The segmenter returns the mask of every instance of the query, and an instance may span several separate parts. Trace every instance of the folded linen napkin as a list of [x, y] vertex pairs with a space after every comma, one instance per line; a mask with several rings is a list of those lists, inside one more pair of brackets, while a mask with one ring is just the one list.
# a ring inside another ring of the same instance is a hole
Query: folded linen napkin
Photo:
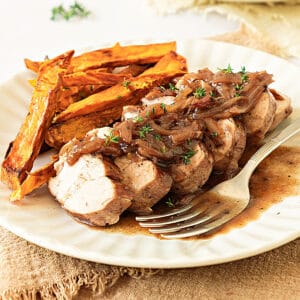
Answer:
[[252, 31], [263, 43], [267, 43], [274, 48], [277, 48], [274, 54], [284, 57], [293, 56], [300, 58], [300, 1], [276, 1], [269, 0], [265, 1], [255, 0], [221, 0], [217, 1], [203, 0], [175, 0], [149, 0], [150, 5], [160, 14], [168, 14], [177, 12], [183, 10], [191, 9], [206, 14], [214, 12], [224, 15], [229, 19], [236, 20], [244, 24], [249, 32]]

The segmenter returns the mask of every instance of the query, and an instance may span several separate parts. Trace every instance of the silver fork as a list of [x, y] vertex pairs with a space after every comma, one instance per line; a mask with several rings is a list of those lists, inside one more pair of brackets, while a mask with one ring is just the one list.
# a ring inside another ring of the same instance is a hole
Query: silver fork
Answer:
[[175, 238], [184, 238], [202, 234], [210, 231], [224, 224], [242, 212], [247, 206], [250, 200], [249, 181], [252, 174], [255, 169], [261, 161], [279, 146], [300, 131], [300, 119], [297, 119], [278, 134], [273, 137], [262, 146], [256, 152], [248, 161], [241, 171], [234, 177], [217, 185], [207, 192], [193, 199], [189, 204], [182, 207], [173, 209], [166, 213], [135, 217], [141, 227], [151, 228], [148, 230], [153, 233], [160, 234], [162, 237], [170, 239]]

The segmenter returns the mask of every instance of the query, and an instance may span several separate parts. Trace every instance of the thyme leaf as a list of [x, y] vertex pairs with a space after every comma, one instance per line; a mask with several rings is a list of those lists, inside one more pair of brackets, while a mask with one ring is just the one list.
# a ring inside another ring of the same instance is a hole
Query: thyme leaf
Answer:
[[112, 143], [118, 143], [120, 141], [120, 137], [115, 135], [114, 135], [113, 131], [110, 131], [109, 135], [105, 135], [105, 144], [108, 145]]
[[178, 91], [178, 87], [177, 89], [173, 83], [169, 83], [169, 88], [170, 90], [176, 92], [174, 91]]
[[181, 156], [183, 163], [186, 165], [190, 164], [190, 158], [194, 156], [196, 152], [194, 150], [190, 149], [188, 151]]
[[198, 87], [193, 94], [196, 98], [201, 98], [205, 96], [206, 94], [206, 90], [204, 88], [200, 88]]
[[152, 131], [154, 130], [149, 126], [151, 125], [146, 124], [146, 125], [142, 127], [139, 131], [139, 134], [140, 138], [144, 138], [147, 136], [145, 135]]
[[233, 69], [229, 63], [227, 67], [227, 68], [224, 69], [218, 68], [219, 70], [224, 72], [227, 73], [233, 73]]
[[122, 84], [124, 86], [122, 87], [128, 88], [129, 84], [130, 86], [131, 81], [127, 80], [124, 80]]
[[52, 8], [51, 13], [52, 13], [51, 18], [52, 21], [57, 21], [55, 20], [63, 19], [67, 21], [75, 17], [84, 18], [88, 16], [91, 12], [87, 10], [84, 6], [75, 1], [74, 4], [70, 5], [67, 9], [62, 5], [57, 6]]
[[175, 204], [174, 204], [172, 199], [171, 198], [170, 196], [165, 203], [169, 208], [170, 206], [170, 208], [175, 206]]
[[167, 111], [166, 104], [165, 103], [161, 103], [160, 106], [163, 110], [165, 114]]

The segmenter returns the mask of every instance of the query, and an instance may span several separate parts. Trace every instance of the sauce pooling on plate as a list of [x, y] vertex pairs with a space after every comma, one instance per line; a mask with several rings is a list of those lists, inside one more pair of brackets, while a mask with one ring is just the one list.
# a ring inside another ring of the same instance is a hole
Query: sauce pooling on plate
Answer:
[[[280, 202], [286, 197], [300, 193], [300, 171], [300, 147], [289, 147], [281, 146], [266, 158], [257, 168], [253, 174], [250, 181], [250, 187], [251, 199], [247, 208], [240, 214], [214, 232], [208, 233], [198, 237], [193, 237], [188, 239], [207, 238], [219, 234], [224, 234], [228, 232], [232, 229], [245, 226], [248, 223], [258, 218], [266, 210], [273, 205]], [[143, 234], [155, 236], [145, 228], [141, 228], [135, 220], [133, 214], [125, 213], [118, 223], [109, 227], [103, 228], [97, 228], [97, 230], [102, 230], [108, 232], [112, 232], [126, 234]], [[154, 235], [158, 238], [161, 236]]]

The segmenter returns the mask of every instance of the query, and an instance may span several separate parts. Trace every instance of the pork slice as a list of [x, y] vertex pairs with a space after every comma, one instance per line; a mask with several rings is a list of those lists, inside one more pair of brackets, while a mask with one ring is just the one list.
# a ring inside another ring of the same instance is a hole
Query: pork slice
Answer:
[[129, 210], [139, 214], [148, 214], [152, 212], [151, 207], [155, 204], [169, 192], [172, 184], [172, 177], [157, 167], [152, 161], [144, 159], [137, 155], [127, 155], [115, 159], [115, 163], [119, 168], [122, 174], [123, 178], [122, 182], [131, 189], [134, 194]]
[[170, 95], [168, 96], [163, 96], [156, 98], [150, 100], [145, 97], [141, 99], [142, 105], [147, 106], [158, 104], [160, 104], [162, 103], [166, 105], [173, 105], [175, 102], [175, 97]]
[[211, 154], [207, 150], [204, 145], [198, 143], [193, 149], [194, 155], [190, 158], [188, 162], [183, 162], [176, 164], [172, 164], [170, 169], [170, 173], [173, 179], [173, 183], [172, 190], [178, 194], [182, 195], [195, 192], [205, 184], [209, 177], [211, 173], [213, 166], [213, 158]]
[[232, 118], [216, 120], [212, 118], [205, 118], [205, 124], [206, 126], [213, 145], [212, 150], [211, 148], [214, 159], [214, 168], [217, 170], [224, 170], [228, 164], [228, 160], [230, 156], [234, 146], [234, 137], [236, 128], [236, 124]]
[[80, 157], [76, 163], [71, 166], [67, 163], [65, 157], [61, 156], [55, 167], [57, 171], [56, 176], [50, 179], [48, 186], [50, 191], [64, 209], [68, 211], [70, 214], [84, 222], [92, 225], [103, 226], [109, 225], [118, 222], [121, 213], [130, 206], [132, 198], [132, 193], [122, 184], [117, 180], [120, 176], [118, 168], [108, 161], [104, 160], [102, 157], [86, 154]]
[[291, 99], [287, 96], [273, 89], [270, 89], [270, 91], [274, 97], [276, 102], [276, 109], [273, 121], [269, 129], [269, 131], [271, 131], [275, 129], [279, 124], [291, 114], [293, 110], [291, 104]]
[[236, 126], [234, 134], [233, 145], [233, 147], [231, 153], [228, 158], [228, 163], [224, 172], [226, 177], [230, 178], [236, 175], [239, 169], [239, 161], [241, 158], [245, 150], [247, 138], [246, 132], [242, 123], [238, 121], [235, 120]]
[[258, 144], [264, 138], [266, 134], [269, 130], [273, 122], [276, 109], [276, 102], [273, 94], [268, 91], [265, 91], [256, 103], [254, 107], [247, 113], [243, 115], [242, 119], [247, 133], [248, 141], [253, 144]]
[[211, 149], [214, 159], [214, 170], [220, 171], [226, 175], [226, 177], [231, 177], [232, 174], [235, 174], [238, 169], [238, 162], [242, 155], [244, 151], [246, 144], [246, 133], [244, 128], [241, 122], [237, 121], [232, 118], [216, 120], [211, 118], [205, 119], [205, 123], [209, 133], [211, 144], [212, 145]]

